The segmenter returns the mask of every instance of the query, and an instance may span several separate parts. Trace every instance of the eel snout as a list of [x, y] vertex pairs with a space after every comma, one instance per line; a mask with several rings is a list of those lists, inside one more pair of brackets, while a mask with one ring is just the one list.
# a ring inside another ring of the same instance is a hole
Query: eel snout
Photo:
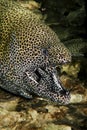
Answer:
[[[42, 77], [42, 80], [44, 77], [44, 82], [46, 82], [45, 86], [46, 84], [47, 86], [47, 82], [49, 84], [47, 88], [46, 85], [44, 88], [46, 92], [44, 96], [46, 97], [48, 96], [52, 101], [58, 103], [59, 104], [63, 104], [64, 105], [69, 103], [70, 99], [70, 91], [69, 91], [66, 89], [64, 87], [58, 75], [57, 74], [56, 68], [53, 68], [51, 71], [51, 68], [48, 68], [48, 71], [46, 72], [43, 70], [39, 68], [38, 69], [38, 70]], [[46, 95], [47, 93], [47, 96]]]

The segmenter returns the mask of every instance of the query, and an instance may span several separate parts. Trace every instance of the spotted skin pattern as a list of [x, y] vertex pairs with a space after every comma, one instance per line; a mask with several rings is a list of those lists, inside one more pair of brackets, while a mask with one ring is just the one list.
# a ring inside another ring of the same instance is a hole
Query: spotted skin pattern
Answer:
[[64, 89], [63, 85], [62, 84], [59, 79], [57, 79], [56, 69], [55, 65], [66, 63], [71, 61], [71, 55], [67, 48], [60, 41], [58, 37], [47, 25], [43, 23], [39, 20], [35, 14], [21, 6], [19, 3], [12, 2], [11, 0], [5, 1], [6, 0], [1, 0], [0, 3], [0, 87], [12, 93], [28, 98], [32, 98], [32, 94], [30, 93], [34, 93], [39, 96], [50, 99], [52, 101], [59, 103], [67, 104], [69, 101], [70, 95], [68, 91]]

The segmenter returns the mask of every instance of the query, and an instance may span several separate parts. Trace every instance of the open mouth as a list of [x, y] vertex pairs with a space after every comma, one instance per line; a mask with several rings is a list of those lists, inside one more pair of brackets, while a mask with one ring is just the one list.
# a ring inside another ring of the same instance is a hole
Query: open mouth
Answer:
[[[55, 67], [53, 71], [49, 73], [49, 72], [44, 75], [45, 80], [43, 81], [46, 82], [48, 83], [48, 81], [50, 86], [47, 88], [47, 91], [50, 91], [49, 95], [51, 95], [49, 97], [51, 100], [60, 104], [68, 104], [70, 100], [70, 91], [66, 90], [63, 85], [62, 82], [61, 82], [59, 77], [56, 72]], [[40, 70], [39, 68], [39, 72], [43, 71], [44, 70]]]

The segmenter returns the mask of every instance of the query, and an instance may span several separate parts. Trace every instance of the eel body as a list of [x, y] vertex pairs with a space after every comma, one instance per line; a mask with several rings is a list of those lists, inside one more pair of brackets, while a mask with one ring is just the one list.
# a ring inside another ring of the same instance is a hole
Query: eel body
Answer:
[[18, 3], [11, 0], [5, 1], [7, 0], [0, 0], [0, 87], [12, 93], [28, 98], [32, 98], [32, 93], [34, 93], [42, 97], [47, 98], [55, 102], [60, 103], [66, 104], [69, 102], [70, 96], [69, 91], [64, 89], [63, 85], [62, 84], [57, 76], [56, 69], [56, 65], [66, 63], [71, 61], [71, 55], [69, 51], [60, 41], [58, 37], [53, 30], [44, 23], [39, 19], [38, 19], [36, 15], [29, 10], [24, 8]]

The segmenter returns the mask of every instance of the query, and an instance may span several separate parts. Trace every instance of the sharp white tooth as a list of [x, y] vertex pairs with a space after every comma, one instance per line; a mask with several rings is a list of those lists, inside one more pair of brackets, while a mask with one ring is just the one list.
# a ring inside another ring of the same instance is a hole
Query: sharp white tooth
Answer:
[[38, 83], [33, 77], [29, 77], [31, 80], [38, 84]]
[[55, 74], [53, 72], [53, 78], [55, 83], [58, 87], [61, 91], [62, 89], [60, 83], [59, 83], [57, 78]]
[[34, 78], [30, 76], [28, 72], [26, 72], [26, 73], [29, 78], [30, 79], [36, 83], [38, 84], [38, 83]]

